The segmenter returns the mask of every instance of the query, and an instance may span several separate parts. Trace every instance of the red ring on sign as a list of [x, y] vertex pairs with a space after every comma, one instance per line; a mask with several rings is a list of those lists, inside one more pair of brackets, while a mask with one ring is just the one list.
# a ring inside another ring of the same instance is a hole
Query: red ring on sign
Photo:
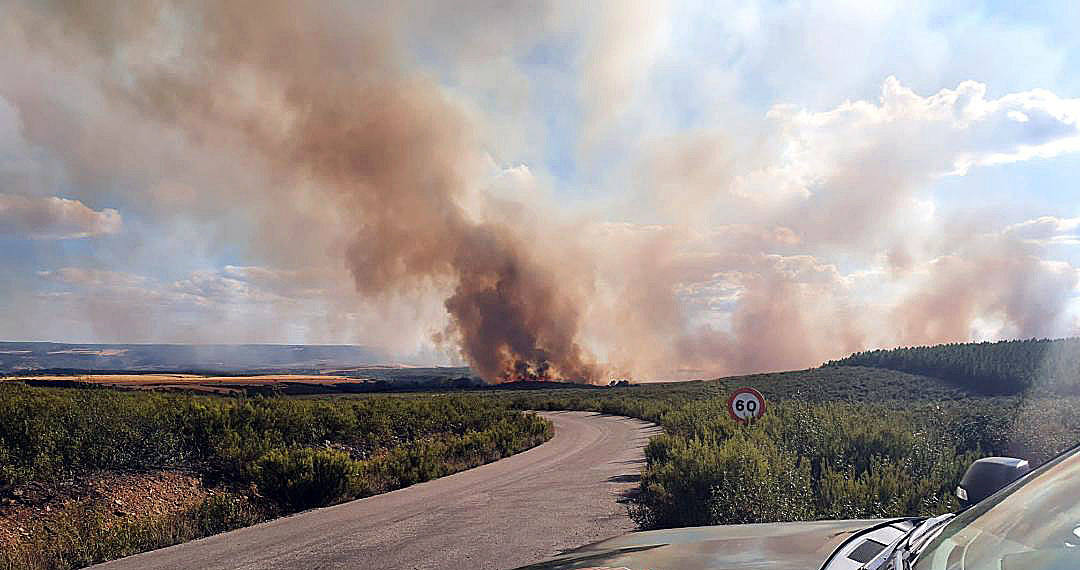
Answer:
[[735, 414], [734, 405], [735, 398], [740, 395], [746, 393], [753, 395], [761, 402], [761, 409], [755, 419], [764, 415], [767, 406], [765, 398], [760, 392], [753, 388], [749, 387], [742, 387], [734, 391], [729, 398], [727, 405], [729, 416], [738, 423], [747, 423], [748, 420], [740, 417]]

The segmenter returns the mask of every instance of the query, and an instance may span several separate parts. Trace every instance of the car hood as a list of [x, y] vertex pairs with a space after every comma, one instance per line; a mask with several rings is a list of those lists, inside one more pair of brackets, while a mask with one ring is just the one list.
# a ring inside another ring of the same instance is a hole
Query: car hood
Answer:
[[520, 569], [541, 570], [584, 569], [589, 568], [627, 570], [812, 570], [820, 568], [833, 550], [855, 533], [883, 521], [875, 520], [846, 520], [806, 522], [709, 526], [631, 533], [566, 552], [549, 561]]

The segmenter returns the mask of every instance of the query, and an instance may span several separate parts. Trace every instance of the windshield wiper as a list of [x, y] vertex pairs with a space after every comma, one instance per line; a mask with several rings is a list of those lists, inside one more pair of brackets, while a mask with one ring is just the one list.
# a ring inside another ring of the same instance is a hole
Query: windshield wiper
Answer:
[[923, 544], [931, 531], [954, 517], [952, 513], [928, 518], [898, 539], [862, 567], [863, 570], [883, 570], [886, 564], [891, 562], [893, 565], [891, 570], [907, 570], [910, 566], [910, 557], [912, 550], [912, 543], [915, 538], [920, 539], [919, 545]]

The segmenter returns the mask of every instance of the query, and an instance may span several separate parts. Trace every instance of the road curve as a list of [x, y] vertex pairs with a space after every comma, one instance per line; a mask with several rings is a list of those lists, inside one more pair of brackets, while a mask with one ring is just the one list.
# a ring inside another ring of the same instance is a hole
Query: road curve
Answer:
[[106, 563], [95, 567], [109, 570], [140, 569], [321, 569], [344, 568], [387, 569], [507, 569], [534, 562], [568, 549], [633, 530], [624, 506], [616, 502], [622, 493], [636, 485], [645, 443], [658, 429], [648, 423], [624, 417], [582, 412], [548, 412], [541, 414], [555, 423], [554, 439], [530, 450], [480, 467], [404, 489], [327, 508], [313, 510], [250, 527]]

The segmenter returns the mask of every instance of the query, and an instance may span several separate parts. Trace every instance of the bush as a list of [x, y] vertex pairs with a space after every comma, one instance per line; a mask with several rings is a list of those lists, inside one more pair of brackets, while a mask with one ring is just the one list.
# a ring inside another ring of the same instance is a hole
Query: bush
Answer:
[[[820, 369], [672, 385], [632, 386], [618, 390], [561, 389], [514, 395], [511, 406], [521, 409], [579, 409], [628, 415], [658, 422], [665, 432], [651, 439], [645, 450], [646, 464], [631, 514], [642, 528], [795, 520], [929, 515], [955, 510], [954, 488], [971, 461], [987, 455], [1011, 455], [1040, 464], [1080, 440], [1080, 398], [1033, 399], [965, 395], [929, 378], [858, 366], [832, 366]], [[738, 426], [727, 417], [725, 386], [753, 385], [770, 396], [769, 413], [750, 427]]]
[[389, 450], [434, 438], [459, 437], [495, 429], [530, 435], [538, 420], [507, 409], [502, 402], [477, 397], [433, 395], [408, 397], [373, 396], [354, 399], [306, 400], [283, 398], [236, 398], [91, 389], [29, 387], [15, 383], [0, 383], [0, 488], [33, 482], [46, 483], [81, 473], [103, 470], [142, 470], [179, 467], [194, 468], [225, 481], [245, 484], [251, 481], [251, 465], [273, 450], [322, 447], [329, 441], [350, 454], [352, 460], [364, 460]]
[[1013, 454], [1039, 464], [1071, 446], [1080, 435], [1080, 423], [1075, 417], [1080, 400], [1051, 400], [981, 399], [910, 406], [905, 410], [869, 404], [837, 402], [827, 404], [787, 401], [776, 404], [767, 415], [750, 427], [738, 427], [727, 417], [720, 400], [689, 403], [662, 416], [667, 434], [654, 438], [646, 449], [647, 463], [634, 513], [637, 521], [646, 528], [791, 520], [932, 515], [957, 509], [953, 490], [969, 464], [981, 456]]
[[641, 527], [652, 528], [797, 520], [812, 516], [809, 465], [766, 440], [761, 440], [748, 433], [741, 433], [724, 440], [658, 436], [649, 447], [649, 466], [645, 469], [636, 506], [630, 513]]
[[[16, 383], [0, 383], [0, 494], [31, 483], [40, 486], [101, 471], [147, 471], [178, 468], [201, 473], [212, 484], [226, 489], [229, 499], [214, 497], [176, 517], [141, 517], [117, 524], [106, 504], [72, 507], [70, 515], [34, 529], [31, 538], [0, 554], [0, 568], [72, 568], [251, 524], [276, 514], [331, 504], [342, 500], [384, 492], [479, 465], [532, 447], [552, 437], [551, 423], [534, 415], [511, 411], [504, 402], [472, 396], [370, 396], [353, 399], [303, 400], [276, 397], [238, 398], [93, 389], [32, 387]], [[245, 491], [253, 486], [265, 498], [248, 500]]]
[[350, 479], [354, 474], [353, 462], [346, 453], [328, 450], [299, 449], [271, 450], [258, 459], [252, 468], [254, 481], [260, 493], [291, 510], [298, 510], [329, 505], [345, 497], [350, 487]]

